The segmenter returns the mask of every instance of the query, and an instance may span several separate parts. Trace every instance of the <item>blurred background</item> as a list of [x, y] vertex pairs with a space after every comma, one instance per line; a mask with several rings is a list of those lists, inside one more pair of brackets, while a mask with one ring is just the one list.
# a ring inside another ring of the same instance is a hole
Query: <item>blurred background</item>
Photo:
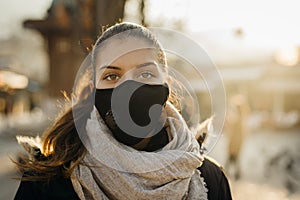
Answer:
[[[300, 43], [300, 14], [297, 0], [243, 0], [206, 1], [202, 0], [74, 0], [0, 0], [0, 150], [0, 199], [12, 199], [20, 182], [11, 179], [15, 174], [15, 169], [9, 158], [15, 158], [18, 152], [23, 150], [17, 144], [15, 135], [41, 135], [53, 120], [60, 109], [57, 102], [63, 99], [62, 91], [71, 92], [75, 75], [81, 63], [99, 34], [102, 26], [111, 25], [121, 20], [139, 23], [149, 27], [156, 26], [176, 30], [184, 33], [204, 48], [218, 69], [223, 79], [227, 98], [227, 115], [222, 135], [210, 155], [222, 165], [229, 178], [234, 199], [254, 199], [300, 199]], [[210, 116], [210, 96], [205, 88], [197, 86], [197, 90], [202, 120]], [[194, 51], [183, 45], [186, 51]]]

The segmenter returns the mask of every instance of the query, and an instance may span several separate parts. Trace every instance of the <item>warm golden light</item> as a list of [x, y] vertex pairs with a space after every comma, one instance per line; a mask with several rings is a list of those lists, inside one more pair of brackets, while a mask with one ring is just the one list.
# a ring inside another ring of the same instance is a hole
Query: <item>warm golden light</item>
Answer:
[[290, 48], [285, 48], [281, 49], [275, 53], [275, 61], [279, 64], [286, 66], [292, 66], [296, 65], [299, 61], [299, 49], [296, 47], [288, 47]]
[[0, 85], [5, 85], [12, 89], [23, 89], [27, 87], [29, 81], [27, 77], [23, 75], [18, 74], [14, 72], [8, 71], [0, 71]]

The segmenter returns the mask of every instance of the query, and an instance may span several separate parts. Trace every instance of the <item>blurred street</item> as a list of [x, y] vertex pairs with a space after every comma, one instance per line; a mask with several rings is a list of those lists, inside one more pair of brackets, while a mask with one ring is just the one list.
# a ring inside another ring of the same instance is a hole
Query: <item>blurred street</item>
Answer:
[[21, 151], [22, 151], [22, 149], [18, 144], [15, 138], [11, 137], [5, 137], [2, 135], [0, 135], [0, 188], [0, 199], [2, 200], [6, 200], [13, 199], [15, 193], [19, 185], [19, 181], [12, 179], [18, 177], [14, 169], [15, 169], [14, 164], [11, 162], [10, 157], [12, 158], [16, 158], [17, 153]]
[[[47, 127], [57, 112], [56, 107], [53, 107], [53, 103], [48, 101], [43, 102], [50, 105], [44, 107], [45, 111], [37, 110], [31, 113], [24, 113], [23, 115], [15, 116], [10, 116], [6, 117], [2, 115], [0, 117], [2, 119], [0, 122], [0, 187], [0, 200], [6, 200], [13, 199], [15, 193], [21, 181], [14, 179], [20, 177], [11, 159], [16, 159], [19, 153], [23, 153], [26, 151], [18, 143], [15, 136], [20, 135], [33, 136], [40, 135]], [[46, 111], [47, 115], [44, 115]]]
[[[234, 198], [238, 200], [258, 199], [267, 200], [300, 200], [300, 155], [299, 155], [300, 139], [299, 130], [293, 130], [278, 131], [272, 130], [257, 130], [256, 132], [249, 135], [242, 149], [240, 162], [241, 168], [241, 177], [237, 180], [232, 176], [234, 169], [231, 167], [225, 168], [225, 171], [230, 178], [230, 182]], [[226, 152], [227, 146], [226, 132], [221, 138], [213, 150], [209, 155], [216, 159], [222, 166], [225, 166], [228, 156]]]

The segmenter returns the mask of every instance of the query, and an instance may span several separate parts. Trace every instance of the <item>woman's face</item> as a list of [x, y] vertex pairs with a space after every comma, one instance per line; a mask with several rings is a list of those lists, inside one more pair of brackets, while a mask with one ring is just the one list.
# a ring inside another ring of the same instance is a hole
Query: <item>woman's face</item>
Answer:
[[96, 66], [96, 88], [99, 89], [113, 88], [127, 80], [133, 80], [141, 82], [148, 84], [162, 84], [166, 82], [166, 73], [162, 71], [162, 67], [158, 62], [157, 56], [157, 52], [148, 44], [140, 39], [132, 38], [127, 38], [124, 40], [114, 38], [104, 42], [106, 43], [98, 51], [95, 62]]

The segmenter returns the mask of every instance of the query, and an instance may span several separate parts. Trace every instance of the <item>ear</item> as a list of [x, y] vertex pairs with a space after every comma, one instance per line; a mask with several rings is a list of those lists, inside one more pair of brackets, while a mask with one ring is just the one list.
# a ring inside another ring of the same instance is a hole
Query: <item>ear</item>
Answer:
[[169, 86], [171, 85], [173, 81], [172, 82], [172, 77], [168, 75], [167, 77], [167, 81], [166, 81]]
[[94, 88], [94, 84], [93, 81], [89, 81], [89, 86], [91, 93]]

